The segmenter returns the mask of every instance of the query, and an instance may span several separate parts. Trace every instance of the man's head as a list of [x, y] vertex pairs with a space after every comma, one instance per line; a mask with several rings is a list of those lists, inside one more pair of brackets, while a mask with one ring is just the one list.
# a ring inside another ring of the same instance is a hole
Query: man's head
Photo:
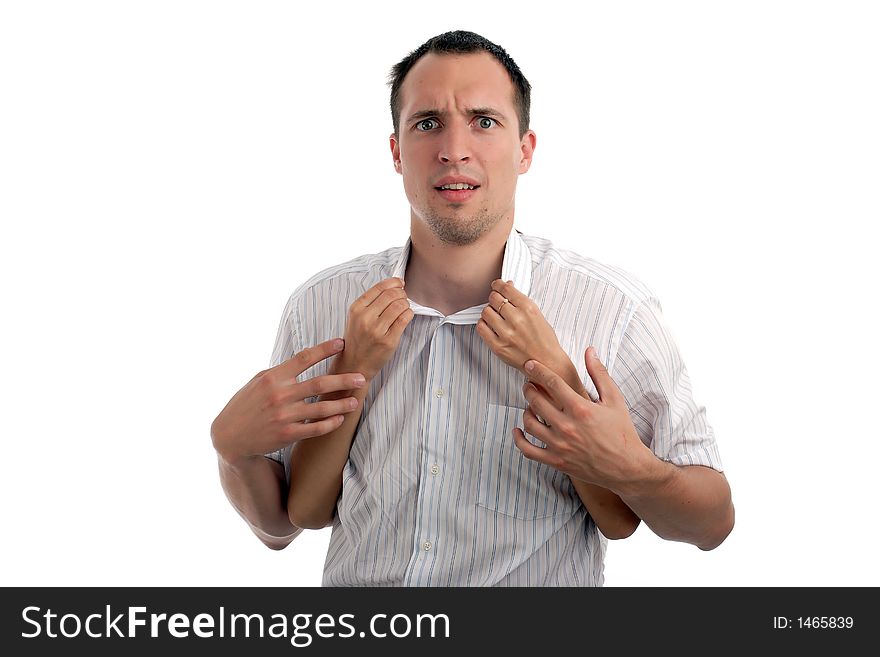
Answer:
[[390, 101], [394, 133], [399, 135], [401, 106], [401, 86], [408, 73], [417, 61], [428, 53], [458, 55], [486, 52], [490, 54], [506, 69], [514, 88], [513, 101], [516, 107], [519, 126], [519, 135], [521, 139], [529, 128], [531, 86], [517, 65], [504, 49], [479, 35], [468, 31], [452, 31], [433, 37], [409, 54], [392, 68], [389, 78], [391, 89], [391, 97]]
[[[457, 31], [432, 38], [393, 67], [391, 75], [391, 105], [395, 131], [390, 138], [395, 168], [404, 177], [404, 187], [412, 209], [413, 219], [424, 222], [437, 237], [446, 243], [462, 245], [472, 243], [501, 221], [512, 224], [515, 188], [518, 175], [528, 170], [536, 140], [533, 132], [528, 129], [530, 86], [518, 67], [502, 48], [473, 33]], [[467, 184], [474, 189], [448, 189], [449, 184], [459, 186]]]

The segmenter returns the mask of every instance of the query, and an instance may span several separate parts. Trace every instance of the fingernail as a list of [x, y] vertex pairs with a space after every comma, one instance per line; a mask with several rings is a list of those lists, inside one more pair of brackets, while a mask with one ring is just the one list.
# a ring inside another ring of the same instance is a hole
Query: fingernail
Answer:
[[598, 353], [595, 347], [591, 347], [592, 354], [592, 358], [599, 360], [599, 358]]
[[358, 400], [355, 398], [350, 398], [349, 401], [349, 405], [352, 409], [356, 408], [358, 404]]
[[508, 280], [507, 283], [509, 284], [513, 284], [513, 280]]
[[355, 376], [353, 380], [355, 386], [358, 387], [362, 387], [365, 383], [365, 378], [362, 376]]
[[340, 339], [336, 339], [333, 343], [333, 348], [337, 350], [342, 350], [344, 347], [344, 340]]
[[530, 360], [525, 363], [525, 369], [530, 372], [534, 369], [535, 363], [533, 360]]

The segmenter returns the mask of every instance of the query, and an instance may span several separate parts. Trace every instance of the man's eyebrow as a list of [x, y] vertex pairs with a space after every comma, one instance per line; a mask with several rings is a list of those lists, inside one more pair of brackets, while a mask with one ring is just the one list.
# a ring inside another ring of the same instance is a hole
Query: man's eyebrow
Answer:
[[[497, 110], [489, 107], [477, 107], [475, 108], [468, 108], [464, 111], [471, 116], [487, 116], [493, 118], [497, 118], [506, 121], [506, 116]], [[434, 117], [444, 118], [448, 113], [442, 110], [436, 109], [424, 109], [413, 113], [408, 117], [408, 122], [416, 121], [422, 119]]]

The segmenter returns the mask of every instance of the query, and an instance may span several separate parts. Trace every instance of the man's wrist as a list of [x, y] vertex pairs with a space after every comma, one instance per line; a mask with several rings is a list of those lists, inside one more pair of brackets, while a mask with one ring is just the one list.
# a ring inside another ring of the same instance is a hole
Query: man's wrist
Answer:
[[343, 351], [334, 358], [330, 368], [330, 374], [338, 374], [359, 373], [364, 376], [366, 383], [365, 388], [368, 387], [375, 374], [366, 368], [360, 367]]
[[657, 457], [650, 449], [639, 442], [645, 448], [639, 451], [639, 456], [635, 461], [630, 474], [620, 483], [614, 487], [614, 491], [623, 499], [637, 500], [641, 498], [655, 497], [658, 490], [671, 485], [677, 470], [676, 466]]
[[549, 368], [555, 372], [576, 392], [580, 395], [586, 397], [587, 393], [579, 374], [575, 366], [564, 352], [551, 362], [547, 364]]

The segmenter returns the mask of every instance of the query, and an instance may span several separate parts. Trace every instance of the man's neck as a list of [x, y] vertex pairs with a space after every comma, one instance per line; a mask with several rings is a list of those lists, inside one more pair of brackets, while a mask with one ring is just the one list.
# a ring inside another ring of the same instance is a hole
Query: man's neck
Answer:
[[512, 225], [512, 217], [500, 221], [491, 229], [474, 242], [464, 246], [447, 244], [438, 239], [421, 221], [413, 218], [411, 226], [411, 249], [405, 275], [407, 297], [421, 305], [436, 309], [446, 316], [470, 307], [487, 303], [492, 280], [500, 278], [505, 247]]

